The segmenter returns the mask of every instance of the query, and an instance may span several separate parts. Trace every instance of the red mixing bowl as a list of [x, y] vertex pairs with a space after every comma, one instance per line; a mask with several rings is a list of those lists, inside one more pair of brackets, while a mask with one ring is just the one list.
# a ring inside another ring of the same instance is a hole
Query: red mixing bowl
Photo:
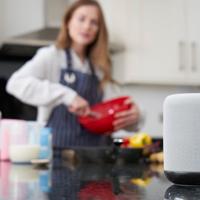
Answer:
[[132, 104], [125, 104], [125, 101], [131, 97], [128, 96], [124, 96], [117, 98], [113, 99], [91, 106], [91, 110], [92, 112], [97, 114], [97, 116], [83, 116], [79, 117], [79, 120], [80, 124], [92, 133], [97, 134], [106, 134], [111, 133], [114, 129], [113, 125], [114, 117], [115, 114], [121, 111], [129, 110], [132, 106]]

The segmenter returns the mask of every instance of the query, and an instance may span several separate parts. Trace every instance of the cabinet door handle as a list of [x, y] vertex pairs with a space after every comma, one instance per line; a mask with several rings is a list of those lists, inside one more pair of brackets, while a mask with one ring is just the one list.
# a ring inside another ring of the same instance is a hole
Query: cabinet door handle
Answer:
[[191, 68], [193, 72], [196, 72], [198, 68], [197, 65], [197, 46], [196, 42], [193, 41], [191, 44]]
[[186, 63], [185, 62], [186, 54], [185, 50], [186, 52], [186, 46], [184, 41], [180, 41], [179, 44], [179, 70], [181, 71], [185, 70], [186, 66], [185, 65]]

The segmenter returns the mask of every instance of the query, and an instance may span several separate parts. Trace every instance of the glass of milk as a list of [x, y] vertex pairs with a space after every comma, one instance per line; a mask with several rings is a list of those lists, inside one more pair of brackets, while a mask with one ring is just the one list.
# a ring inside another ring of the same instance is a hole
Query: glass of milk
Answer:
[[17, 131], [16, 129], [12, 129], [12, 130], [10, 133], [10, 149], [9, 147], [10, 160], [15, 163], [29, 163], [34, 159], [38, 159], [40, 151], [39, 136], [40, 129], [40, 125], [36, 122], [33, 122], [27, 121], [25, 127], [23, 131]]

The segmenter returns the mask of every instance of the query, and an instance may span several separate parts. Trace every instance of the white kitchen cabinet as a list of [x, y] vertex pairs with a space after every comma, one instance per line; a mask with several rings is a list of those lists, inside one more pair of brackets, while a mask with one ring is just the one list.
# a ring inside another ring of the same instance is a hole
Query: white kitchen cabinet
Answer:
[[198, 0], [188, 0], [187, 3], [187, 12], [188, 20], [187, 18], [188, 28], [188, 42], [187, 40], [189, 55], [188, 75], [188, 82], [192, 84], [198, 84], [199, 86], [200, 80], [200, 23], [199, 18], [200, 20], [200, 14], [199, 10], [200, 6], [200, 1]]
[[[133, 66], [129, 65], [126, 76], [127, 76], [127, 82], [135, 82], [158, 83], [165, 83], [169, 84], [176, 83], [183, 83], [186, 77], [185, 67], [187, 61], [185, 57], [186, 51], [185, 41], [186, 35], [186, 29], [185, 22], [186, 22], [184, 10], [184, 5], [182, 0], [167, 0], [169, 1], [161, 0], [142, 0], [141, 6], [140, 21], [140, 37], [139, 46], [138, 61], [138, 65]], [[131, 60], [131, 54], [129, 59]]]
[[108, 29], [110, 37], [110, 41], [123, 46], [127, 49], [134, 45], [130, 45], [132, 44], [136, 45], [134, 44], [138, 41], [139, 33], [140, 1], [142, 0], [126, 0], [122, 1], [110, 0], [104, 1], [106, 0], [98, 0], [103, 8]]
[[[121, 1], [111, 0], [98, 0], [102, 6], [104, 12], [109, 33], [111, 43], [118, 44], [116, 45], [121, 46], [124, 51], [113, 55], [113, 68], [114, 78], [120, 82], [125, 82], [127, 78], [127, 74], [130, 65], [133, 66], [138, 66], [138, 49], [140, 48], [139, 44], [140, 38], [140, 26], [141, 0], [125, 0]], [[131, 62], [127, 57], [131, 56]]]
[[[163, 84], [186, 85], [200, 85], [200, 53], [199, 49], [200, 39], [200, 21], [199, 23], [200, 13], [198, 11], [200, 4], [200, 0], [139, 0], [141, 1], [133, 0], [130, 1], [126, 0], [122, 2], [129, 8], [128, 12], [123, 12], [121, 4], [116, 3], [115, 7], [118, 7], [118, 13], [122, 13], [120, 16], [124, 23], [120, 23], [117, 25], [118, 20], [112, 15], [109, 20], [113, 35], [114, 33], [119, 35], [126, 30], [129, 32], [124, 36], [125, 46], [125, 51], [119, 54], [115, 55], [113, 59], [114, 63], [113, 68], [115, 79], [123, 83], [140, 83]], [[123, 15], [129, 15], [129, 19], [125, 21], [125, 17]], [[131, 7], [133, 12], [129, 13], [129, 11]], [[119, 26], [117, 30], [116, 26]]]

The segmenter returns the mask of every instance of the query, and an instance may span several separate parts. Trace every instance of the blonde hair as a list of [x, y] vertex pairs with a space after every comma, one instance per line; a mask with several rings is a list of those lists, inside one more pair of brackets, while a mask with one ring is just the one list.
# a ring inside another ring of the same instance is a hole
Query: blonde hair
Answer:
[[91, 62], [94, 66], [97, 66], [103, 71], [104, 75], [102, 82], [109, 81], [111, 81], [111, 71], [110, 73], [111, 61], [109, 56], [108, 41], [108, 34], [104, 17], [101, 7], [97, 1], [93, 0], [77, 0], [71, 5], [65, 13], [64, 16], [61, 28], [56, 41], [56, 46], [63, 49], [70, 48], [71, 43], [71, 39], [68, 32], [68, 24], [75, 10], [81, 6], [90, 5], [97, 7], [99, 11], [99, 30], [97, 34], [97, 36], [95, 40], [92, 44], [88, 46], [88, 55]]

